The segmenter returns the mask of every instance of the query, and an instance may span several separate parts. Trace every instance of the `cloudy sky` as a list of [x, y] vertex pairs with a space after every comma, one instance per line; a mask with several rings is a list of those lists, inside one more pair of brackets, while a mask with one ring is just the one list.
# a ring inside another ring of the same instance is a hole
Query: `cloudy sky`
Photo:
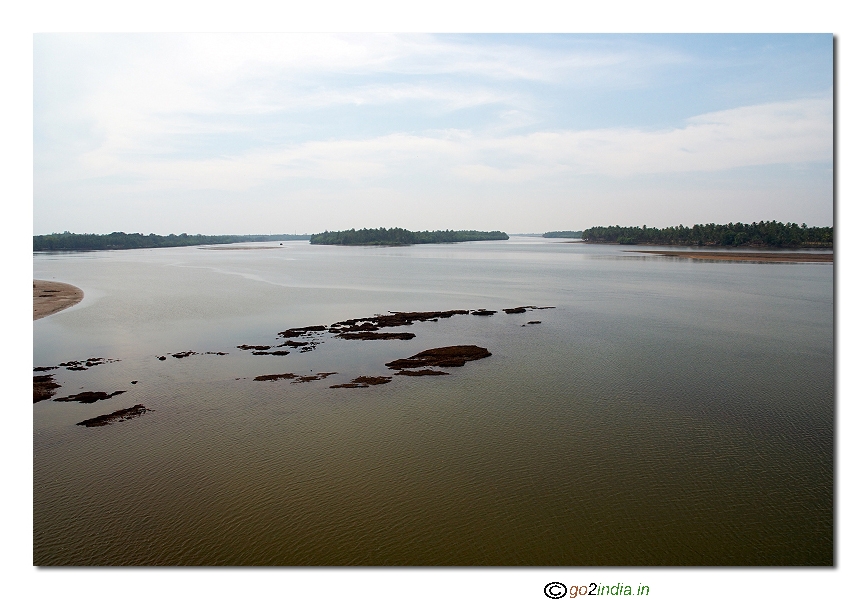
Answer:
[[833, 44], [831, 35], [597, 35], [39, 34], [34, 36], [34, 235], [54, 232], [233, 233], [307, 233], [348, 228], [400, 226], [411, 229], [498, 229], [515, 234], [616, 224], [660, 226], [714, 222], [775, 220], [830, 226], [833, 219]]

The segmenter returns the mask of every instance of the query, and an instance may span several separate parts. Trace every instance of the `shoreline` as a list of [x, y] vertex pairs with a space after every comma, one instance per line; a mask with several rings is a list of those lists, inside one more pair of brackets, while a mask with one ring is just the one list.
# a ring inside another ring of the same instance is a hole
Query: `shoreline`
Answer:
[[72, 285], [58, 282], [41, 280], [33, 280], [33, 317], [34, 321], [59, 312], [80, 302], [85, 295], [82, 290]]
[[800, 263], [833, 263], [833, 253], [768, 252], [718, 251], [688, 251], [668, 250], [664, 251], [652, 250], [625, 250], [630, 253], [650, 254], [678, 258], [682, 258], [706, 261], [755, 262]]

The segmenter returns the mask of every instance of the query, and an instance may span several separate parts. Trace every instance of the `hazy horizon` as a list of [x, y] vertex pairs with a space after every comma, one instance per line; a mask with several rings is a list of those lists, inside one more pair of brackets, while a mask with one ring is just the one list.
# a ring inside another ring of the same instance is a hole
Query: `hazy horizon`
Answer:
[[34, 39], [34, 234], [131, 232], [164, 234], [304, 234], [353, 228], [460, 229], [543, 232], [615, 225], [652, 227], [771, 220], [826, 226], [833, 224], [833, 37], [829, 34], [588, 35], [152, 34], [35, 34]]

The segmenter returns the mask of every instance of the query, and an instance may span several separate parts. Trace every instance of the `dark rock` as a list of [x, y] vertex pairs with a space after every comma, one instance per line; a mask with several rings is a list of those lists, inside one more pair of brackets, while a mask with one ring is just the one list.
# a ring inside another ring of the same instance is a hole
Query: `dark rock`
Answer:
[[409, 340], [414, 338], [415, 334], [410, 332], [390, 333], [385, 333], [365, 331], [363, 332], [347, 332], [341, 333], [335, 336], [343, 339], [352, 340]]
[[138, 381], [136, 380], [132, 381], [131, 380], [131, 384], [137, 384]]
[[372, 385], [379, 385], [391, 382], [392, 377], [388, 376], [360, 376], [348, 383], [336, 385], [333, 385], [329, 388], [366, 388]]
[[92, 392], [88, 391], [73, 395], [54, 399], [53, 401], [62, 402], [71, 402], [75, 401], [87, 404], [94, 403], [98, 401], [107, 399], [126, 392], [123, 389], [109, 394], [104, 392]]
[[155, 410], [146, 409], [142, 404], [138, 404], [132, 407], [115, 411], [109, 414], [103, 415], [88, 419], [76, 424], [87, 427], [94, 427], [105, 426], [117, 422], [122, 422], [142, 415]]
[[157, 356], [158, 360], [162, 361], [166, 360], [166, 356]]
[[112, 363], [120, 360], [114, 359], [110, 359], [95, 357], [97, 358], [89, 358], [84, 361], [70, 361], [59, 364], [59, 366], [64, 367], [68, 370], [75, 371], [82, 371], [94, 366], [98, 365]]
[[274, 381], [288, 379], [293, 379], [299, 376], [292, 373], [285, 373], [283, 374], [262, 375], [254, 377], [253, 381]]
[[52, 370], [58, 369], [58, 366], [52, 366], [48, 367], [34, 367], [33, 370], [35, 372], [44, 372]]
[[448, 311], [416, 312], [394, 312], [387, 315], [377, 315], [372, 317], [342, 321], [331, 325], [329, 332], [336, 333], [372, 331], [387, 327], [408, 326], [417, 321], [435, 321], [441, 318], [449, 318], [458, 314], [469, 314], [469, 310], [452, 310]]
[[462, 345], [458, 346], [450, 346], [426, 350], [406, 359], [399, 359], [385, 364], [389, 369], [400, 370], [433, 366], [444, 367], [461, 367], [468, 361], [478, 360], [493, 355], [485, 348], [472, 345]]
[[484, 309], [480, 309], [471, 312], [472, 315], [489, 316], [490, 316], [496, 313], [496, 311], [493, 311]]
[[38, 375], [33, 377], [33, 399], [34, 403], [51, 398], [56, 393], [56, 389], [60, 387], [61, 385], [55, 382], [53, 378], [54, 375]]
[[422, 369], [420, 370], [400, 370], [395, 373], [395, 375], [414, 376], [427, 376], [450, 375], [447, 372], [429, 369]]
[[171, 355], [175, 358], [180, 359], [194, 355], [198, 355], [197, 352], [191, 351], [186, 351], [184, 352], [180, 352], [172, 354]]
[[264, 345], [248, 345], [240, 345], [236, 348], [243, 350], [251, 350], [262, 351], [269, 350], [272, 346]]
[[315, 326], [290, 328], [277, 334], [284, 338], [301, 337], [299, 336], [309, 335], [310, 333], [319, 332], [327, 330], [327, 327], [320, 325], [313, 325]]
[[305, 346], [310, 344], [312, 342], [304, 342], [294, 341], [290, 339], [278, 345], [277, 347], [292, 347], [296, 348]]
[[526, 307], [515, 307], [517, 308], [504, 309], [503, 311], [507, 314], [514, 314], [525, 313], [526, 311]]
[[315, 381], [324, 379], [331, 375], [338, 374], [335, 372], [326, 372], [322, 373], [318, 373], [314, 375], [302, 376], [297, 377], [296, 380], [292, 381], [294, 383], [302, 383]]

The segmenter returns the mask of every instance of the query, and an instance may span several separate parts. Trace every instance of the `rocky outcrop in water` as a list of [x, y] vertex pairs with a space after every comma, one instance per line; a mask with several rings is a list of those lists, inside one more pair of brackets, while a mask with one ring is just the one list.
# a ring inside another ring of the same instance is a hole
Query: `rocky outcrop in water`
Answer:
[[99, 416], [82, 421], [76, 424], [80, 426], [91, 427], [99, 427], [109, 425], [113, 423], [126, 421], [153, 411], [146, 408], [142, 404], [138, 404], [129, 408], [118, 410], [109, 414]]
[[254, 377], [253, 381], [273, 381], [291, 379], [297, 378], [298, 375], [291, 373], [284, 373], [280, 374], [262, 375]]
[[52, 375], [38, 375], [33, 377], [33, 399], [34, 403], [48, 399], [49, 399], [56, 393], [56, 389], [62, 386], [55, 382]]
[[441, 318], [446, 319], [459, 314], [463, 315], [469, 314], [469, 310], [450, 310], [448, 311], [414, 312], [395, 312], [385, 315], [378, 315], [371, 317], [347, 320], [332, 324], [328, 330], [332, 333], [339, 334], [350, 332], [364, 332], [377, 331], [382, 328], [404, 326], [408, 326], [418, 321], [436, 321]]
[[284, 338], [290, 338], [310, 335], [312, 333], [319, 332], [323, 332], [327, 330], [327, 327], [320, 325], [313, 325], [315, 326], [291, 328], [277, 334]]
[[96, 357], [94, 358], [89, 358], [83, 361], [72, 361], [61, 363], [60, 362], [59, 367], [64, 367], [68, 370], [73, 371], [83, 371], [98, 365], [106, 364], [120, 361], [121, 360]]
[[53, 401], [60, 402], [76, 402], [88, 404], [107, 399], [126, 392], [124, 389], [112, 393], [85, 391], [81, 393], [64, 397], [54, 399]]
[[400, 370], [394, 373], [395, 375], [414, 376], [414, 377], [423, 376], [432, 376], [447, 375], [451, 374], [447, 372], [429, 369], [423, 369], [419, 370]]
[[473, 345], [460, 345], [436, 348], [424, 351], [405, 359], [400, 359], [386, 363], [386, 367], [395, 370], [402, 370], [427, 367], [461, 367], [468, 361], [472, 361], [488, 357], [492, 355], [486, 348]]
[[349, 383], [333, 385], [329, 388], [366, 388], [372, 385], [379, 385], [391, 382], [392, 378], [388, 376], [361, 376], [354, 379]]
[[332, 375], [339, 374], [336, 372], [322, 372], [311, 375], [297, 375], [293, 373], [274, 374], [268, 375], [262, 375], [254, 377], [253, 381], [267, 381], [290, 380], [294, 383], [302, 383], [322, 380]]
[[342, 339], [353, 340], [409, 340], [415, 338], [415, 334], [410, 332], [390, 333], [386, 333], [365, 331], [363, 332], [343, 332], [335, 336]]

